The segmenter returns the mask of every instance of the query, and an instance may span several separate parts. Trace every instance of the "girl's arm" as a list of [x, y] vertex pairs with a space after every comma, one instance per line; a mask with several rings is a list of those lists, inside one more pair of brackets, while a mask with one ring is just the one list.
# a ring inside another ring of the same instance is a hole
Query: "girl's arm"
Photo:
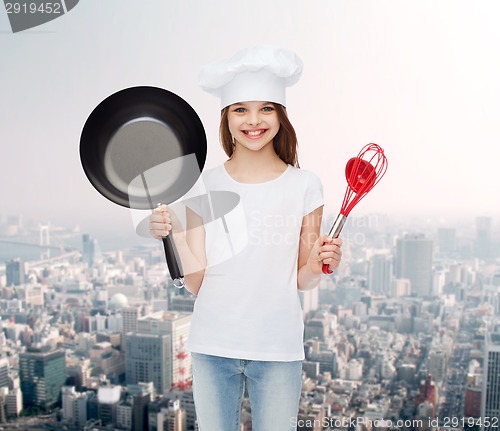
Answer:
[[192, 269], [195, 270], [186, 274], [184, 278], [185, 280], [186, 288], [195, 295], [198, 295], [205, 273], [207, 263], [205, 247], [205, 231], [203, 221], [203, 219], [190, 209], [186, 207], [186, 242], [194, 257], [199, 266]]
[[323, 211], [323, 205], [307, 215], [303, 217], [300, 238], [298, 264], [297, 288], [302, 291], [313, 289], [319, 284], [322, 273], [322, 264], [327, 262], [332, 270], [339, 266], [341, 255], [340, 247], [343, 241], [339, 238], [333, 239], [329, 238], [327, 234], [319, 236]]
[[195, 295], [197, 295], [204, 277], [206, 267], [205, 240], [205, 231], [202, 218], [190, 209], [186, 208], [186, 232], [183, 231], [182, 225], [173, 210], [165, 205], [154, 209], [150, 219], [150, 232], [153, 237], [161, 240], [161, 237], [172, 234], [183, 269], [186, 289]]

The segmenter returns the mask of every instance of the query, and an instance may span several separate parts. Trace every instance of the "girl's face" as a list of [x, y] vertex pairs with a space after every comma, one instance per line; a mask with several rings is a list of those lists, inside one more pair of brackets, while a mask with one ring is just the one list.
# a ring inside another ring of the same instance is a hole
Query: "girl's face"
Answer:
[[235, 145], [239, 144], [256, 152], [271, 142], [278, 132], [280, 127], [280, 123], [276, 112], [273, 103], [269, 102], [255, 101], [250, 101], [233, 104], [228, 107], [228, 124], [229, 130], [234, 139]]

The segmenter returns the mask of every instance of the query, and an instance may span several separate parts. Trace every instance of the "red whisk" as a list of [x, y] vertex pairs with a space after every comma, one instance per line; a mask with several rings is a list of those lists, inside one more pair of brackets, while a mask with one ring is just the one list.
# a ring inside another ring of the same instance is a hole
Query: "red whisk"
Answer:
[[[355, 158], [351, 158], [347, 163], [345, 171], [346, 179], [348, 183], [340, 211], [328, 235], [331, 238], [337, 238], [343, 227], [350, 212], [365, 195], [378, 183], [385, 173], [387, 169], [387, 160], [383, 149], [376, 144], [371, 143], [364, 147]], [[329, 265], [324, 263], [322, 270], [324, 274], [330, 274]]]

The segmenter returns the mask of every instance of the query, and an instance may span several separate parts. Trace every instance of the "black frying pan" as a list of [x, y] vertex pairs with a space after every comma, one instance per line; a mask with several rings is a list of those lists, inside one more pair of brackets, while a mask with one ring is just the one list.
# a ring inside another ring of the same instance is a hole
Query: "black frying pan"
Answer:
[[[197, 181], [205, 165], [207, 147], [206, 136], [201, 120], [191, 106], [176, 94], [160, 88], [143, 86], [125, 89], [113, 94], [100, 103], [89, 116], [82, 131], [80, 143], [80, 158], [85, 173], [93, 186], [104, 196], [111, 201], [122, 206], [137, 209], [152, 209], [160, 203], [169, 204], [184, 196]], [[183, 286], [182, 267], [173, 241], [169, 236], [163, 239], [167, 262], [171, 277], [178, 288]]]

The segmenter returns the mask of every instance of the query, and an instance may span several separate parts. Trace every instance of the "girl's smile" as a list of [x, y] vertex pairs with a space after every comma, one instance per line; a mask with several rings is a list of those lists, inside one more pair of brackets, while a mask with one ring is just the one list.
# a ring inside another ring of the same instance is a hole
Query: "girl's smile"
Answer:
[[254, 130], [243, 130], [242, 132], [250, 139], [258, 139], [262, 138], [265, 133], [266, 133], [268, 129], [256, 129]]
[[273, 103], [258, 101], [249, 101], [235, 104], [229, 106], [228, 117], [228, 124], [235, 146], [240, 145], [254, 151], [258, 151], [271, 142], [278, 132], [280, 128], [280, 123], [275, 109]]

